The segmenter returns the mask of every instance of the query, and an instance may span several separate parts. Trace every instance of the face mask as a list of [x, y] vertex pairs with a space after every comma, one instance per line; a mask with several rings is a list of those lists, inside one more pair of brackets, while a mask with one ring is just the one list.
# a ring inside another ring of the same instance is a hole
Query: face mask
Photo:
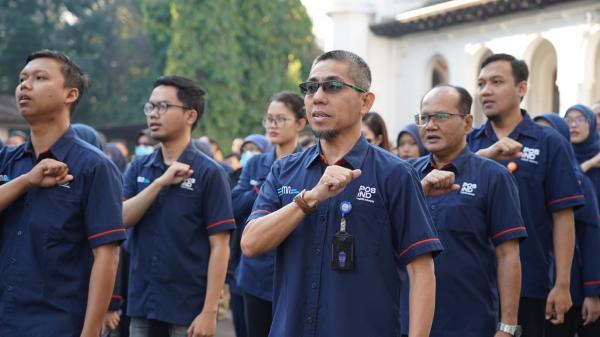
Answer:
[[259, 152], [251, 151], [247, 151], [242, 154], [240, 161], [241, 166], [244, 167], [249, 160], [249, 159], [258, 154], [259, 154]]
[[135, 149], [135, 156], [137, 157], [146, 155], [151, 154], [154, 150], [155, 149], [151, 146], [147, 145], [137, 145]]

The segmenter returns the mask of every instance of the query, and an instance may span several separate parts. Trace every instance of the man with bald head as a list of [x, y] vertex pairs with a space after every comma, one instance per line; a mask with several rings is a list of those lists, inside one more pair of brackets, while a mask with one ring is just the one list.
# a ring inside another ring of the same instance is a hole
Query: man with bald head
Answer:
[[[499, 337], [520, 336], [520, 327], [516, 324], [520, 291], [521, 273], [519, 253], [519, 241], [527, 235], [521, 216], [516, 182], [506, 167], [476, 155], [469, 150], [466, 139], [472, 127], [473, 118], [470, 114], [472, 98], [464, 88], [447, 85], [432, 88], [421, 101], [421, 112], [415, 116], [422, 142], [430, 154], [417, 160], [414, 164], [427, 198], [427, 203], [445, 250], [434, 260], [437, 280], [436, 305], [431, 336], [459, 337], [494, 336]], [[402, 327], [406, 329], [408, 313], [404, 312]], [[408, 301], [408, 290], [403, 292], [403, 302]]]

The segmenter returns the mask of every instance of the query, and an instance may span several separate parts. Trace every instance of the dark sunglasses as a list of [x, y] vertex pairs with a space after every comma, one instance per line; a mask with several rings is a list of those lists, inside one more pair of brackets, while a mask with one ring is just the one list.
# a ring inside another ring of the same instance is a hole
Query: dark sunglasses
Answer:
[[320, 86], [325, 93], [334, 93], [338, 92], [345, 87], [351, 88], [361, 93], [365, 93], [368, 91], [360, 87], [337, 80], [331, 80], [327, 81], [320, 82], [314, 81], [310, 81], [302, 83], [299, 85], [302, 95], [314, 95], [318, 90]]

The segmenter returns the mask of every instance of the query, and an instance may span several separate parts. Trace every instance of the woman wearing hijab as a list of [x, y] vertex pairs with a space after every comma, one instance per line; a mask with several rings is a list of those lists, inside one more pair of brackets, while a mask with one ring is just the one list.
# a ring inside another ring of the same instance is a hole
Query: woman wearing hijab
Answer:
[[568, 125], [571, 141], [577, 161], [585, 174], [589, 177], [595, 187], [596, 196], [600, 195], [600, 168], [594, 167], [590, 168], [583, 164], [587, 161], [595, 157], [600, 151], [599, 137], [596, 131], [596, 121], [594, 113], [586, 105], [578, 104], [569, 108], [566, 113], [564, 118]]
[[428, 153], [422, 143], [419, 134], [419, 130], [417, 124], [411, 123], [405, 126], [399, 133], [397, 139], [397, 152], [399, 157], [404, 160], [415, 159], [424, 155]]
[[[600, 337], [600, 322], [597, 318], [600, 314], [600, 258], [600, 224], [598, 218], [599, 213], [594, 186], [589, 178], [579, 169], [579, 165], [575, 158], [575, 153], [571, 150], [568, 160], [572, 163], [586, 201], [585, 206], [575, 209], [576, 242], [571, 275], [571, 294], [573, 306], [567, 313], [563, 324], [555, 325], [547, 321], [545, 329], [546, 337], [574, 337], [576, 332], [580, 337]], [[558, 131], [565, 139], [570, 140], [570, 128], [564, 120], [554, 113], [548, 113], [533, 119], [539, 124], [551, 127]], [[554, 270], [549, 271], [554, 275]]]

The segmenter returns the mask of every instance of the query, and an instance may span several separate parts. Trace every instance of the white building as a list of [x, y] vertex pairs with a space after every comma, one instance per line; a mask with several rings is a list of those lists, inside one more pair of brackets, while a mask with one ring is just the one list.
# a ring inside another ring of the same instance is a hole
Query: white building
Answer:
[[[522, 105], [533, 115], [551, 111], [563, 113], [571, 105], [577, 103], [590, 104], [600, 98], [600, 0], [463, 0], [441, 1], [391, 0], [329, 0], [327, 13], [331, 20], [331, 30], [319, 38], [325, 50], [344, 49], [353, 51], [364, 57], [371, 67], [373, 74], [372, 90], [377, 97], [374, 109], [384, 116], [393, 140], [403, 125], [413, 120], [413, 115], [418, 112], [420, 99], [435, 83], [445, 82], [462, 86], [474, 94], [480, 62], [490, 53], [508, 53], [525, 60], [530, 68], [529, 91]], [[485, 120], [477, 103], [473, 105], [477, 125]]]

